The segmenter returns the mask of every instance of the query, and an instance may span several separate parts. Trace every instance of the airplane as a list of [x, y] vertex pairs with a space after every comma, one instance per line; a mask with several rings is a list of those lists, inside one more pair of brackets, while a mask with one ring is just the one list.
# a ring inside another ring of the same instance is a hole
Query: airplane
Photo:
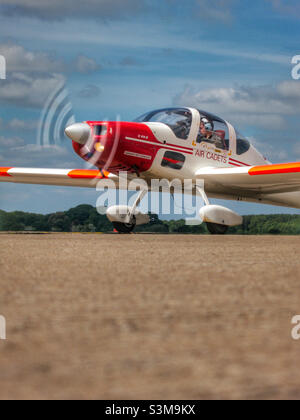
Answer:
[[[228, 208], [210, 203], [211, 198], [259, 203], [300, 209], [300, 163], [272, 164], [244, 137], [227, 121], [210, 113], [195, 108], [181, 107], [156, 110], [146, 113], [132, 122], [108, 121], [88, 121], [73, 124], [65, 129], [66, 135], [71, 139], [74, 151], [84, 160], [94, 165], [98, 169], [45, 169], [4, 167], [0, 168], [0, 182], [83, 187], [95, 188], [100, 180], [111, 180], [120, 186], [120, 178], [125, 171], [132, 180], [144, 180], [151, 189], [151, 179], [182, 180], [191, 179], [193, 183], [193, 194], [200, 194], [205, 204], [200, 210], [200, 219], [207, 224], [210, 234], [226, 234], [229, 227], [243, 224], [243, 217]], [[150, 219], [148, 214], [142, 214], [138, 209], [139, 204], [148, 191], [141, 189], [136, 200], [132, 206], [111, 206], [107, 211], [107, 216], [117, 232], [130, 234], [137, 225], [148, 223]]]

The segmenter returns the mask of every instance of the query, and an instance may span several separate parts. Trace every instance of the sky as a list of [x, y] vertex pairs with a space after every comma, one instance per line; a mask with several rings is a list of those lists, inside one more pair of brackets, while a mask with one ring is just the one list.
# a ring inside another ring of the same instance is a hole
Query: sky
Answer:
[[[83, 168], [86, 164], [74, 154], [69, 140], [63, 136], [63, 127], [73, 121], [122, 119], [130, 121], [149, 110], [172, 106], [195, 106], [218, 115], [230, 121], [272, 162], [298, 161], [300, 157], [299, 115], [300, 111], [300, 80], [292, 79], [292, 58], [300, 54], [300, 5], [298, 0], [254, 0], [247, 2], [239, 0], [87, 0], [0, 0], [0, 55], [6, 59], [6, 80], [0, 80], [0, 166], [42, 167], [51, 168]], [[0, 209], [8, 211], [18, 210], [45, 213], [65, 210], [82, 203], [95, 205], [99, 194], [95, 191], [75, 188], [15, 185], [0, 183]], [[297, 210], [251, 204], [228, 202], [227, 206], [243, 214], [279, 213], [286, 212], [300, 214]]]

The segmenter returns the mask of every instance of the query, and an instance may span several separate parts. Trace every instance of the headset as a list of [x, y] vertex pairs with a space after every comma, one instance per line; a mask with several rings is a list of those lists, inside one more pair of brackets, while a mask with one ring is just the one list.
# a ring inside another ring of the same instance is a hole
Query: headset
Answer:
[[201, 118], [201, 121], [204, 125], [206, 129], [206, 130], [210, 131], [214, 131], [214, 125], [212, 121], [209, 121], [206, 117], [202, 117], [204, 118]]

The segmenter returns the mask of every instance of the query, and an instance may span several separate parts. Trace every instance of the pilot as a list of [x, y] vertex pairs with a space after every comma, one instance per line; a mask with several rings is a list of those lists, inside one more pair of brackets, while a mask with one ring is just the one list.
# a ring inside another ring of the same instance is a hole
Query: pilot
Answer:
[[221, 138], [214, 131], [214, 127], [213, 122], [208, 120], [208, 119], [204, 117], [202, 118], [201, 118], [199, 135], [197, 141], [199, 143], [203, 142], [203, 141], [214, 144], [217, 148], [223, 148], [223, 142]]
[[190, 131], [191, 121], [187, 118], [189, 117], [185, 115], [186, 119], [177, 121], [176, 125], [174, 128], [175, 133], [177, 137], [183, 139], [187, 139], [188, 136]]

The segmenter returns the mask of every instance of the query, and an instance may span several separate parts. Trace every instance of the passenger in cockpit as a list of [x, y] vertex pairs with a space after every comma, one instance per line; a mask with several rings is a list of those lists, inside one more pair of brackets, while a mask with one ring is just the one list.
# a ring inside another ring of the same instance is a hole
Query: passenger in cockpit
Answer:
[[200, 131], [197, 139], [197, 143], [200, 143], [204, 141], [210, 143], [214, 144], [217, 148], [221, 148], [221, 150], [224, 146], [222, 139], [214, 132], [214, 127], [213, 122], [208, 120], [207, 118], [203, 117], [202, 119], [201, 117], [200, 127]]

